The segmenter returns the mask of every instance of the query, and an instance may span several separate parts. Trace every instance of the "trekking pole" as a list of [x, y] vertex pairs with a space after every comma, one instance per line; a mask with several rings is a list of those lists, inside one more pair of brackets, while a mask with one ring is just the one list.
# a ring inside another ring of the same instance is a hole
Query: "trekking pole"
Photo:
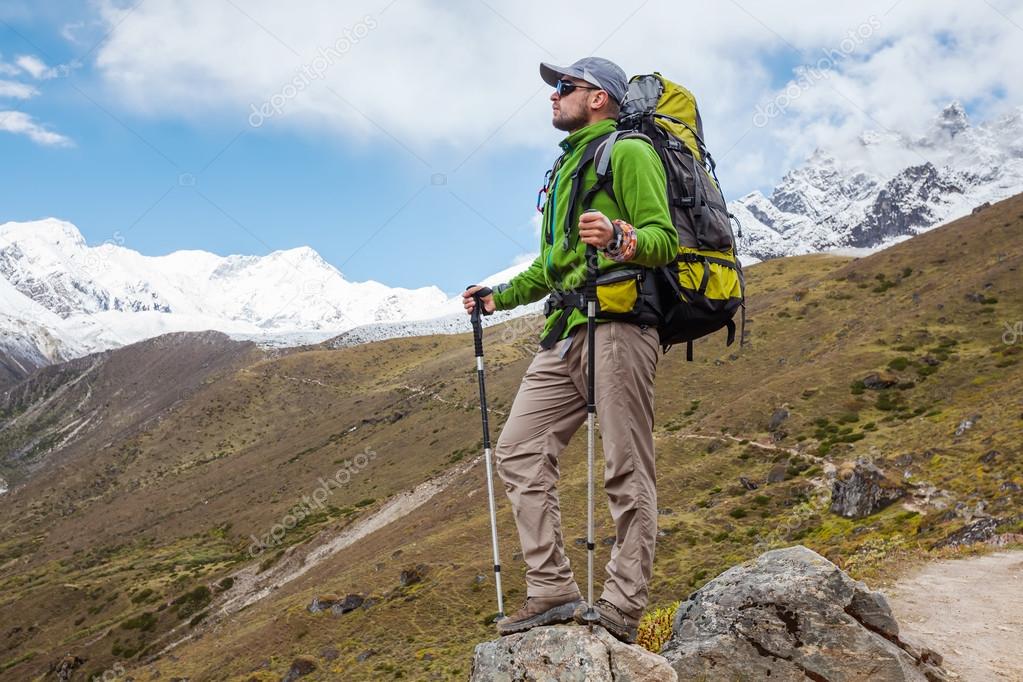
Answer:
[[496, 520], [496, 508], [493, 481], [491, 443], [490, 442], [488, 412], [486, 397], [483, 352], [481, 314], [488, 315], [493, 313], [486, 312], [482, 297], [491, 295], [492, 289], [484, 287], [473, 293], [474, 305], [471, 315], [471, 321], [473, 329], [475, 352], [482, 419], [483, 443], [486, 474], [494, 569], [498, 608], [498, 618], [504, 618], [503, 597], [501, 582], [500, 562]]
[[[599, 622], [599, 615], [595, 610], [593, 596], [593, 570], [595, 547], [593, 509], [595, 430], [596, 409], [595, 404], [595, 350], [597, 253], [596, 246], [588, 245], [586, 250], [587, 270], [587, 282], [584, 295], [587, 311], [587, 436], [587, 609], [583, 617], [591, 631], [595, 622]], [[597, 209], [586, 209], [587, 214]]]

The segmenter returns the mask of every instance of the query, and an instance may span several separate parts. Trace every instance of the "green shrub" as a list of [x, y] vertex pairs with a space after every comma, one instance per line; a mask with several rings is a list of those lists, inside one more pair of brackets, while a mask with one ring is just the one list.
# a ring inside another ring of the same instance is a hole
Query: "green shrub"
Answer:
[[191, 616], [204, 608], [211, 600], [212, 596], [209, 588], [205, 585], [201, 585], [173, 600], [172, 604], [179, 618], [183, 619]]
[[893, 370], [897, 371], [901, 371], [905, 369], [909, 365], [909, 361], [906, 357], [899, 357], [895, 358], [888, 363], [888, 367]]
[[882, 272], [874, 276], [878, 283], [872, 290], [873, 293], [883, 293], [896, 285], [897, 281], [887, 280], [885, 275]]
[[877, 397], [876, 408], [883, 411], [891, 411], [897, 409], [900, 405], [901, 398], [886, 391], [881, 391]]
[[672, 633], [672, 627], [674, 616], [681, 602], [676, 602], [668, 606], [655, 609], [647, 612], [639, 623], [636, 644], [656, 654], [660, 652], [661, 648], [670, 637]]
[[155, 613], [151, 612], [146, 612], [136, 616], [125, 620], [121, 622], [120, 627], [127, 630], [133, 630], [150, 631], [155, 627], [157, 620]]

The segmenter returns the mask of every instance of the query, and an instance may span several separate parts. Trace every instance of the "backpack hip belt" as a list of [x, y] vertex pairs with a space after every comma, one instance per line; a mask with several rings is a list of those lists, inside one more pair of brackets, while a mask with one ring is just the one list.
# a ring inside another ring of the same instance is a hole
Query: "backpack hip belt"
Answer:
[[[624, 321], [635, 324], [655, 326], [661, 318], [654, 299], [657, 295], [654, 281], [650, 276], [650, 269], [640, 267], [627, 267], [606, 272], [598, 276], [595, 283], [596, 312], [600, 319]], [[567, 291], [553, 290], [545, 302], [543, 311], [546, 318], [556, 310], [569, 311], [574, 308], [585, 312], [586, 300], [583, 291]], [[541, 348], [548, 349], [553, 347], [560, 338], [568, 323], [569, 313], [564, 311], [555, 322], [548, 333], [541, 340]]]

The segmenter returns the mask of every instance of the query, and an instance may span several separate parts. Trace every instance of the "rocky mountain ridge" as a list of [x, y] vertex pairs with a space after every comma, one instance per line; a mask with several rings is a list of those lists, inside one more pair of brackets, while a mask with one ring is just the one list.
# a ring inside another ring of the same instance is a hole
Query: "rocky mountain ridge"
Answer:
[[1023, 107], [992, 121], [973, 126], [960, 102], [952, 102], [934, 119], [923, 135], [883, 131], [865, 131], [851, 148], [817, 149], [802, 165], [788, 172], [767, 197], [758, 190], [728, 204], [743, 226], [740, 254], [760, 260], [842, 248], [878, 249], [968, 214], [974, 207], [1011, 196], [1023, 188]]

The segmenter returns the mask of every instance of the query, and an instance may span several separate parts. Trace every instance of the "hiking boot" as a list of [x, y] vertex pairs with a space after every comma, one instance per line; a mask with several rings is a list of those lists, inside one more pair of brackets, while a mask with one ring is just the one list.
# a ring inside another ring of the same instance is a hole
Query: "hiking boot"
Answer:
[[[630, 616], [611, 603], [603, 599], [598, 599], [594, 605], [600, 620], [595, 623], [603, 627], [612, 635], [621, 641], [630, 644], [634, 644], [637, 636], [639, 620]], [[575, 611], [574, 618], [577, 623], [584, 625], [590, 624], [584, 619], [588, 606], [584, 601]]]
[[580, 604], [585, 605], [578, 593], [574, 595], [553, 597], [527, 597], [525, 604], [516, 612], [498, 621], [497, 626], [499, 634], [504, 635], [523, 632], [538, 626], [567, 623], [572, 621], [576, 610]]

